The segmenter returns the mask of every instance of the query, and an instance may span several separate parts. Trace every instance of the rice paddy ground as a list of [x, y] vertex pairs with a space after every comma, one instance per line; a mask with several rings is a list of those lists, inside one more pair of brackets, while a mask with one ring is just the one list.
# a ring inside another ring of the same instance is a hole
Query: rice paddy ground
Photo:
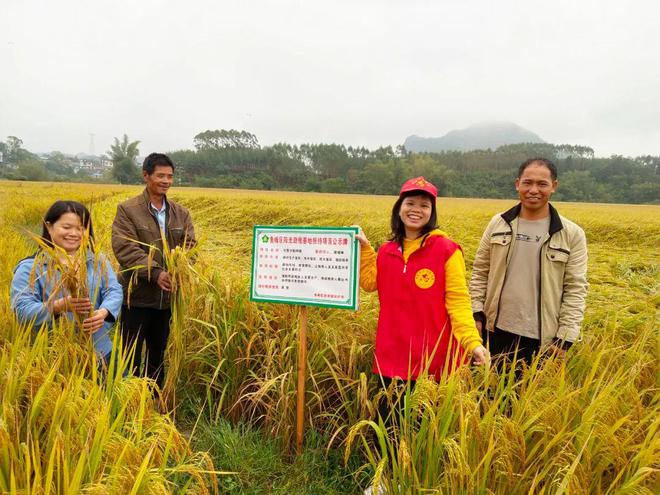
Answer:
[[[15, 322], [9, 307], [9, 285], [15, 264], [36, 249], [25, 230], [39, 232], [41, 215], [56, 199], [76, 199], [91, 208], [99, 248], [110, 255], [110, 228], [117, 203], [140, 192], [142, 188], [112, 185], [23, 183], [0, 181], [0, 300], [0, 493], [357, 493], [372, 482], [382, 483], [389, 493], [603, 494], [658, 493], [660, 460], [659, 409], [660, 206], [556, 203], [559, 212], [585, 228], [589, 250], [589, 291], [582, 341], [570, 350], [566, 360], [552, 358], [529, 367], [519, 382], [483, 369], [465, 369], [443, 383], [422, 382], [409, 399], [400, 431], [387, 433], [374, 419], [380, 384], [370, 374], [378, 307], [377, 295], [362, 293], [359, 312], [310, 308], [305, 454], [297, 460], [288, 453], [295, 427], [297, 308], [285, 305], [255, 305], [248, 298], [252, 225], [257, 224], [298, 225], [361, 225], [375, 246], [386, 240], [393, 197], [204, 189], [174, 188], [169, 196], [189, 208], [201, 243], [174, 329], [176, 344], [167, 350], [169, 367], [180, 370], [172, 384], [175, 391], [172, 411], [163, 414], [141, 378], [129, 378], [101, 386], [92, 375], [85, 339], [70, 328], [58, 328], [35, 339]], [[514, 204], [514, 200], [438, 199], [438, 224], [463, 248], [469, 272], [479, 238], [490, 217]]]

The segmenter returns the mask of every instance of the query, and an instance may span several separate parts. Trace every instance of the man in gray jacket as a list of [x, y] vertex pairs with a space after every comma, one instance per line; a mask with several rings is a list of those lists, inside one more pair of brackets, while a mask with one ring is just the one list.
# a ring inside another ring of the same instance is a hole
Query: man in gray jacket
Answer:
[[562, 353], [579, 338], [584, 313], [587, 288], [587, 249], [584, 231], [577, 225], [559, 214], [549, 201], [557, 186], [557, 170], [552, 162], [541, 157], [525, 161], [520, 167], [515, 184], [521, 203], [505, 212], [492, 218], [482, 237], [475, 258], [470, 286], [470, 292], [475, 320], [493, 357], [508, 355], [530, 362], [537, 351], [546, 349]]
[[123, 347], [128, 350], [135, 343], [134, 372], [140, 372], [142, 348], [146, 347], [145, 375], [153, 379], [162, 387], [164, 374], [163, 366], [164, 356], [170, 329], [170, 293], [172, 289], [172, 282], [162, 255], [165, 240], [170, 249], [178, 246], [193, 247], [196, 241], [192, 221], [187, 209], [166, 197], [173, 182], [174, 165], [168, 155], [153, 153], [145, 158], [143, 165], [143, 178], [147, 187], [142, 193], [118, 205], [112, 228], [112, 247], [121, 269], [119, 278], [124, 290], [124, 303], [121, 314]]

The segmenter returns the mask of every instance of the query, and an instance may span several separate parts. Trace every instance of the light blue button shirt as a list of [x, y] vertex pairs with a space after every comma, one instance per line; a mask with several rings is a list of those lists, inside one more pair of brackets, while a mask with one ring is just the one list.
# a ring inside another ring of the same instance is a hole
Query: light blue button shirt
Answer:
[[160, 210], [155, 207], [151, 202], [150, 204], [150, 208], [155, 215], [159, 224], [161, 231], [166, 232], [166, 224], [165, 226], [166, 218], [166, 201], [164, 199]]
[[[32, 323], [36, 329], [45, 324], [50, 328], [54, 316], [49, 312], [45, 303], [50, 299], [59, 281], [59, 273], [54, 273], [52, 280], [48, 276], [46, 265], [36, 271], [35, 281], [31, 283], [31, 275], [35, 260], [33, 256], [19, 262], [15, 269], [10, 290], [11, 307], [20, 323]], [[112, 352], [112, 342], [108, 334], [114, 323], [118, 319], [123, 299], [122, 287], [118, 282], [112, 267], [106, 258], [102, 256], [96, 260], [90, 253], [87, 260], [87, 285], [89, 292], [89, 297], [95, 309], [105, 308], [109, 311], [109, 316], [101, 329], [92, 334], [95, 350], [101, 358]], [[69, 319], [73, 319], [72, 313], [62, 313]], [[66, 294], [62, 292], [55, 295], [54, 298], [62, 297]]]

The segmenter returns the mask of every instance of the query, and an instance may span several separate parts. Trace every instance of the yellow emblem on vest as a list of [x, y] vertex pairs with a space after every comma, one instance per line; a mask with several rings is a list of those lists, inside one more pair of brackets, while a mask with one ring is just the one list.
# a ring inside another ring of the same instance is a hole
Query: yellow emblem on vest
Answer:
[[424, 268], [416, 272], [415, 278], [415, 282], [418, 287], [425, 289], [432, 287], [435, 281], [435, 275], [430, 269]]

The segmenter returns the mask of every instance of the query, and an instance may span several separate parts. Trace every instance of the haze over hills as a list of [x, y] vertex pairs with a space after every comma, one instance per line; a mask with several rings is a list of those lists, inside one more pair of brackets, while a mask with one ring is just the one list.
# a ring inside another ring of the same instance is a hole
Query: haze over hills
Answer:
[[428, 138], [413, 135], [406, 138], [404, 145], [407, 150], [413, 152], [468, 151], [478, 149], [495, 149], [502, 145], [522, 143], [542, 143], [546, 142], [536, 134], [516, 124], [508, 122], [484, 122], [474, 124], [464, 129], [450, 131], [442, 137]]

